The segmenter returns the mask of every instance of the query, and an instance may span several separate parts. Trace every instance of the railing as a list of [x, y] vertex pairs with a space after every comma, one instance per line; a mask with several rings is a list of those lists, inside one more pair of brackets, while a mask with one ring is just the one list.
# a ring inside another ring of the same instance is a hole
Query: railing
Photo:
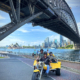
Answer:
[[58, 54], [60, 53], [56, 54], [56, 56], [58, 59], [71, 61], [80, 62], [80, 54]]
[[[63, 53], [54, 53], [54, 55], [55, 55], [57, 59], [64, 60], [72, 61], [79, 62], [80, 62], [80, 54], [76, 54], [66, 53], [67, 54]], [[29, 55], [27, 56], [32, 56], [32, 53], [27, 53], [17, 52], [13, 52], [13, 54], [23, 56], [23, 55], [25, 56]], [[36, 56], [37, 56], [37, 55], [36, 54]]]
[[[59, 59], [64, 60], [73, 61], [80, 62], [80, 51], [78, 50], [75, 51], [75, 50], [61, 51], [56, 51], [56, 50], [53, 52], [55, 56]], [[14, 55], [24, 56], [22, 55], [26, 56], [29, 55], [27, 56], [32, 56], [32, 52], [26, 52], [28, 51], [23, 52], [22, 50], [16, 50], [18, 51], [12, 50], [9, 51], [5, 49], [1, 50], [0, 51], [4, 52], [8, 51], [7, 52]], [[37, 56], [37, 55], [36, 54], [36, 56]]]

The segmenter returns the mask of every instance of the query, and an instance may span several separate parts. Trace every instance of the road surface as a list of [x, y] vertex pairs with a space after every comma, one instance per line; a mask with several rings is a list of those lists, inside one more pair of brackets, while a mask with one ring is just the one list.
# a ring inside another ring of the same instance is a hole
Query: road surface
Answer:
[[[8, 55], [11, 57], [8, 59], [0, 59], [0, 80], [31, 80], [31, 79], [33, 72], [33, 68], [28, 65], [27, 65], [18, 59], [22, 59], [24, 58], [13, 55]], [[45, 78], [47, 77], [43, 77], [43, 79], [41, 80], [53, 80], [49, 77]]]
[[[33, 72], [33, 60], [31, 59], [21, 57], [14, 55], [10, 55], [9, 53], [9, 57], [11, 58], [7, 59], [0, 59], [0, 80], [31, 80], [31, 79]], [[61, 69], [61, 76], [56, 76], [55, 73], [51, 72], [50, 71], [49, 77], [45, 78], [47, 77], [42, 77], [42, 80], [80, 80], [80, 74], [75, 73], [70, 71]]]

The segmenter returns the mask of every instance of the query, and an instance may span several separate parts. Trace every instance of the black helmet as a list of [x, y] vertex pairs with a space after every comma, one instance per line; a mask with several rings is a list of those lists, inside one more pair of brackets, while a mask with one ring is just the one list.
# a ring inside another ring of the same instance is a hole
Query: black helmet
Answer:
[[44, 56], [46, 54], [47, 56], [47, 52], [44, 52]]
[[52, 52], [48, 53], [51, 54], [52, 54]]
[[40, 51], [43, 51], [43, 49], [40, 49]]

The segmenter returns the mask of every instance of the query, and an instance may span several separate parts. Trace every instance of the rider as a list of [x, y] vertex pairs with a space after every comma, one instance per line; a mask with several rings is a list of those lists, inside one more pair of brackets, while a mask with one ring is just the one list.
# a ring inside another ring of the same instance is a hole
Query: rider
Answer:
[[44, 56], [43, 49], [40, 49], [40, 53], [36, 60], [38, 60]]
[[34, 50], [34, 56], [36, 56], [36, 50]]
[[42, 58], [44, 56], [43, 49], [40, 50], [39, 58]]
[[47, 48], [47, 56], [49, 56], [49, 52]]
[[44, 62], [46, 65], [47, 66], [46, 75], [46, 77], [49, 72], [50, 67], [49, 64], [50, 66], [50, 61], [48, 55], [47, 57], [47, 52], [44, 52], [44, 56], [40, 59], [40, 61], [44, 61]]
[[49, 57], [51, 62], [56, 62], [57, 61], [53, 55], [53, 54], [54, 53], [50, 52], [48, 57]]

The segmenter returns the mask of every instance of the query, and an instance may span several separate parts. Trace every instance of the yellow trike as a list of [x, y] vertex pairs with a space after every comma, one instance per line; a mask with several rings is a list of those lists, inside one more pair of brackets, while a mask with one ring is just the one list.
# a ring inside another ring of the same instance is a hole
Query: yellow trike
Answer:
[[[37, 61], [35, 60], [33, 65], [34, 67], [33, 75], [32, 76], [32, 80], [40, 80], [42, 76], [47, 69], [46, 63], [45, 65], [43, 61], [39, 61], [37, 65]], [[53, 72], [55, 71], [56, 75], [59, 76], [60, 76], [61, 72], [60, 74], [61, 65], [61, 61], [60, 63], [57, 59], [56, 63], [55, 60], [53, 63], [53, 60], [50, 64], [50, 71], [54, 71]]]

